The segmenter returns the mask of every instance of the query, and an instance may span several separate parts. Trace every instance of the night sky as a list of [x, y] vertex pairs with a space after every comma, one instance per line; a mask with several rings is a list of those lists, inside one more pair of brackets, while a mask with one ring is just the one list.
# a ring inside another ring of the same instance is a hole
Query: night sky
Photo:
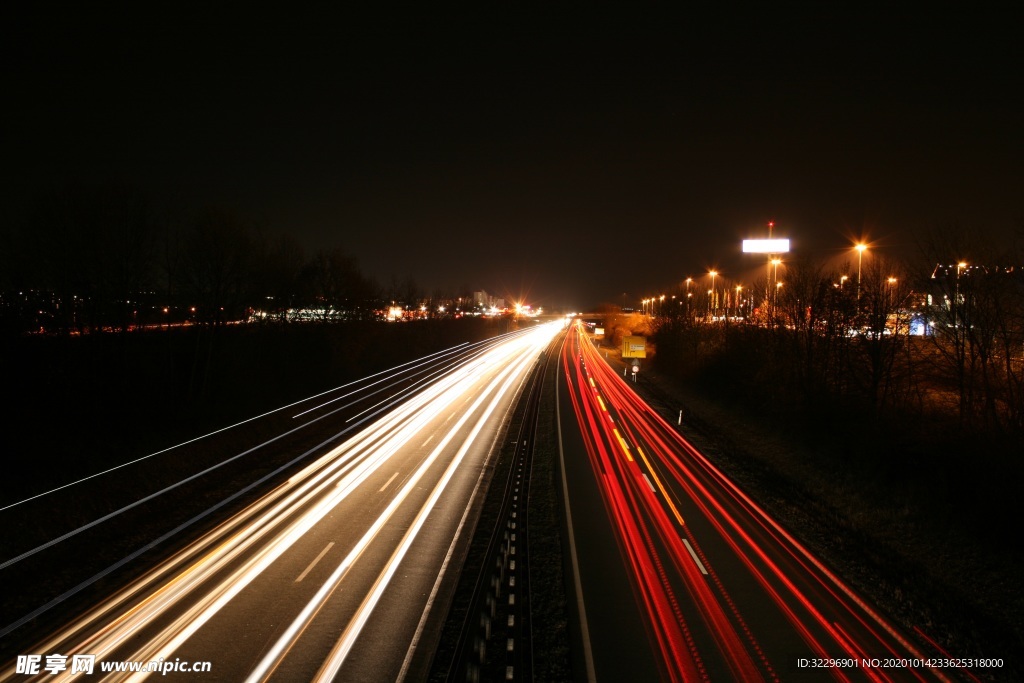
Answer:
[[191, 14], [175, 4], [134, 3], [117, 12], [88, 3], [63, 9], [7, 6], [2, 15], [4, 85], [3, 222], [15, 226], [47, 187], [78, 182], [132, 183], [180, 215], [214, 203], [270, 230], [294, 233], [308, 250], [342, 245], [380, 282], [411, 277], [426, 291], [465, 286], [549, 306], [576, 308], [652, 294], [715, 266], [732, 278], [763, 267], [763, 260], [739, 255], [740, 239], [764, 236], [769, 219], [800, 253], [841, 254], [859, 237], [898, 252], [921, 230], [950, 223], [1008, 233], [1024, 224], [1024, 63], [1019, 16], [962, 11], [946, 15], [835, 9], [798, 13], [776, 9], [713, 15], [640, 11], [630, 3], [559, 11], [495, 2], [485, 12], [308, 12], [289, 3], [259, 16], [249, 4]]

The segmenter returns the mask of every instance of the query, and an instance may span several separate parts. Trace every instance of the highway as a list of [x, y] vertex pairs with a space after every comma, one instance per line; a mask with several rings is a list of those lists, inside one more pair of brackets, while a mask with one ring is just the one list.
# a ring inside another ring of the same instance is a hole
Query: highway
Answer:
[[[0, 673], [2, 680], [79, 680], [70, 670], [75, 656], [94, 656], [96, 680], [142, 680], [144, 673], [101, 674], [100, 662], [156, 662], [168, 680], [347, 681], [417, 680], [425, 675], [458, 562], [465, 529], [472, 523], [474, 506], [506, 417], [522, 384], [563, 323], [531, 326], [439, 361], [414, 382], [405, 380], [397, 403], [368, 389], [361, 405], [349, 411], [349, 420], [380, 414], [295, 472], [271, 491], [199, 537], [126, 586], [114, 592], [22, 654], [39, 656], [37, 676], [18, 675], [14, 664]], [[289, 418], [305, 420], [331, 414], [350, 393], [338, 392], [291, 407]], [[68, 668], [54, 672], [45, 669], [52, 654]], [[209, 662], [209, 673], [186, 673], [187, 666]]]
[[[731, 680], [754, 681], [795, 680], [886, 681], [971, 680], [970, 672], [943, 664], [928, 666], [928, 658], [942, 660], [944, 653], [921, 646], [865, 600], [680, 435], [679, 431], [648, 407], [631, 388], [629, 380], [610, 368], [579, 323], [563, 345], [559, 394], [559, 412], [566, 505], [572, 516], [576, 581], [579, 588], [579, 615], [589, 680]], [[621, 574], [628, 589], [616, 589], [613, 580]]]

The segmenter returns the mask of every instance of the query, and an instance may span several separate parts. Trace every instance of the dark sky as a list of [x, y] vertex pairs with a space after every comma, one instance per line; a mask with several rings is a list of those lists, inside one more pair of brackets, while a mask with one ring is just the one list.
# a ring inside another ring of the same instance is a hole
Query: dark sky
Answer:
[[32, 198], [51, 185], [72, 182], [130, 182], [182, 213], [212, 202], [269, 228], [294, 233], [309, 250], [343, 245], [380, 282], [411, 276], [426, 290], [465, 286], [554, 306], [578, 307], [654, 293], [715, 266], [736, 277], [763, 264], [738, 255], [741, 238], [762, 236], [768, 219], [802, 252], [841, 253], [860, 235], [898, 250], [916, 229], [951, 223], [1009, 231], [1024, 224], [1024, 78], [1020, 17], [963, 10], [945, 15], [835, 9], [795, 12], [653, 14], [623, 3], [603, 9], [580, 7], [573, 14], [496, 3], [484, 13], [308, 12], [288, 4], [259, 16], [247, 5], [189, 14], [176, 4], [134, 3], [117, 12], [84, 2], [81, 7], [2, 9], [5, 119], [2, 199], [8, 224], [22, 219]]

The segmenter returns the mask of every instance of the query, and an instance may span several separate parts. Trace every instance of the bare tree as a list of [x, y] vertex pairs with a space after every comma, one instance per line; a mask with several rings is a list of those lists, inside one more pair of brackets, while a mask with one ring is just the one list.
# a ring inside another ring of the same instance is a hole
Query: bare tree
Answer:
[[228, 316], [238, 317], [251, 275], [252, 231], [236, 216], [220, 208], [208, 208], [195, 217], [182, 236], [179, 275], [180, 290], [195, 306], [197, 319], [217, 325], [223, 323]]
[[779, 350], [783, 358], [788, 359], [793, 378], [806, 400], [813, 400], [823, 392], [830, 362], [834, 362], [834, 357], [829, 354], [835, 338], [822, 334], [821, 321], [831, 319], [829, 311], [833, 303], [832, 285], [837, 279], [834, 274], [826, 271], [824, 263], [805, 258], [797, 260], [790, 264], [785, 285], [778, 293], [778, 314], [786, 323], [777, 329], [776, 338], [784, 341]]
[[898, 358], [906, 358], [901, 352], [908, 342], [908, 310], [905, 304], [911, 292], [906, 271], [899, 262], [879, 255], [871, 261], [865, 270], [857, 301], [857, 320], [860, 326], [856, 331], [856, 343], [853, 347], [857, 353], [852, 362], [853, 371], [864, 375], [863, 387], [870, 405], [875, 412], [886, 399], [892, 400], [894, 388], [894, 367]]
[[158, 236], [155, 214], [146, 198], [135, 188], [107, 186], [68, 186], [45, 194], [38, 204], [21, 243], [24, 248], [23, 257], [35, 265], [35, 287], [52, 290], [60, 328], [64, 330], [115, 326], [126, 329], [133, 320], [142, 293], [155, 288], [155, 270]]
[[306, 269], [306, 276], [312, 285], [314, 298], [324, 311], [324, 317], [328, 316], [330, 311], [344, 312], [347, 317], [361, 317], [371, 295], [372, 287], [360, 271], [356, 259], [339, 247], [328, 251], [321, 250], [315, 254]]
[[925, 261], [934, 264], [929, 282], [932, 301], [929, 311], [934, 323], [932, 340], [935, 358], [939, 360], [938, 374], [953, 377], [961, 426], [973, 428], [992, 429], [1015, 428], [1021, 419], [1020, 390], [1021, 375], [1020, 358], [1024, 334], [1020, 322], [1022, 315], [1022, 284], [1019, 269], [1014, 267], [1021, 255], [1019, 250], [1008, 249], [997, 241], [988, 239], [984, 231], [949, 227], [931, 232], [920, 244]]
[[282, 322], [286, 320], [289, 309], [293, 309], [301, 295], [301, 276], [306, 263], [302, 246], [289, 234], [283, 234], [273, 238], [262, 236], [256, 241], [253, 258], [253, 279], [250, 305], [255, 309], [267, 312], [268, 317]]

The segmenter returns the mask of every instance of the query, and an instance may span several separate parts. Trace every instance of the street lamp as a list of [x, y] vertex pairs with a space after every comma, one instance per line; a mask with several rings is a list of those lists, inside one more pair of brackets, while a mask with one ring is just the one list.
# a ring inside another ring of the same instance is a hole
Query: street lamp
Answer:
[[742, 315], [741, 309], [742, 305], [741, 295], [742, 285], [736, 285], [736, 312], [738, 318]]
[[[717, 311], [717, 303], [715, 300], [715, 279], [718, 273], [714, 270], [711, 270], [709, 273], [711, 277], [711, 301], [709, 301], [709, 306], [712, 310], [712, 317]], [[711, 305], [713, 301], [714, 305]]]
[[[967, 267], [967, 263], [962, 261], [957, 264], [957, 274], [955, 286], [954, 306], [959, 306], [959, 283], [961, 271]], [[955, 329], [957, 326], [957, 315], [958, 311], [954, 308], [953, 323]]]
[[868, 248], [864, 243], [858, 243], [855, 247], [858, 253], [858, 267], [857, 290], [857, 299], [859, 302], [861, 285], [861, 272], [863, 252]]

